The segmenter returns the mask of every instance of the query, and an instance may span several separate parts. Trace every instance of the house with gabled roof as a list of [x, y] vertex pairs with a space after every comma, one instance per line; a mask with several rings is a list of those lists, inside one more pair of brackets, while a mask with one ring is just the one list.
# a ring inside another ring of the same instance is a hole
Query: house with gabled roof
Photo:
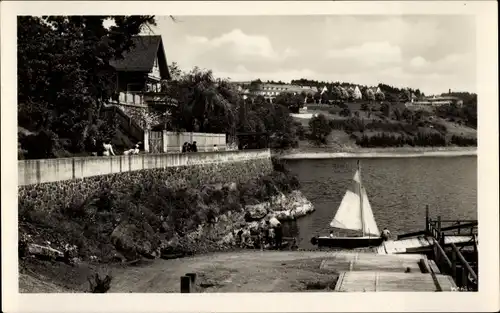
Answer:
[[132, 38], [134, 44], [130, 51], [124, 53], [123, 58], [112, 61], [110, 64], [116, 71], [116, 92], [113, 100], [119, 104], [145, 106], [150, 102], [157, 102], [162, 90], [161, 82], [165, 80], [171, 80], [165, 51], [161, 35], [146, 35], [144, 36], [136, 36]]

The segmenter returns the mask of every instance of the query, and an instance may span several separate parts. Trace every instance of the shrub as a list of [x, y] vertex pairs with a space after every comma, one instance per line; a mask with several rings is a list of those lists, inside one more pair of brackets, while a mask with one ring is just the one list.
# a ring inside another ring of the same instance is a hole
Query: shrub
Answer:
[[[116, 245], [111, 242], [111, 235], [118, 225], [129, 224], [132, 238], [147, 240], [153, 250], [160, 246], [160, 235], [168, 239], [195, 231], [200, 223], [212, 223], [215, 217], [230, 211], [239, 212], [244, 204], [254, 204], [264, 201], [281, 192], [288, 192], [299, 187], [298, 179], [287, 170], [283, 161], [273, 158], [273, 172], [268, 160], [254, 161], [250, 164], [212, 165], [218, 167], [207, 172], [209, 166], [199, 167], [185, 167], [149, 170], [92, 177], [83, 179], [27, 186], [20, 186], [19, 191], [19, 228], [21, 234], [32, 234], [35, 241], [42, 242], [49, 240], [54, 248], [60, 247], [67, 243], [77, 246], [80, 257], [87, 258], [94, 255], [104, 261], [111, 260], [118, 249], [127, 249], [127, 244], [122, 242]], [[202, 244], [197, 242], [181, 247], [187, 252], [197, 249], [193, 245]], [[137, 251], [127, 251], [126, 258], [135, 257]], [[234, 186], [222, 185], [228, 180], [234, 182]], [[177, 180], [180, 177], [192, 177], [192, 179]]]

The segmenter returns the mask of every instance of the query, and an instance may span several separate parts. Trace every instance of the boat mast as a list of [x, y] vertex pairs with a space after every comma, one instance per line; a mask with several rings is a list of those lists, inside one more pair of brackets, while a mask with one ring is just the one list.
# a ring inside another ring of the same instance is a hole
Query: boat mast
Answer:
[[365, 235], [364, 215], [363, 208], [363, 199], [362, 188], [361, 171], [361, 167], [359, 159], [357, 163], [358, 167], [358, 172], [359, 182], [358, 189], [359, 187], [360, 209], [361, 215], [362, 233], [363, 238]]

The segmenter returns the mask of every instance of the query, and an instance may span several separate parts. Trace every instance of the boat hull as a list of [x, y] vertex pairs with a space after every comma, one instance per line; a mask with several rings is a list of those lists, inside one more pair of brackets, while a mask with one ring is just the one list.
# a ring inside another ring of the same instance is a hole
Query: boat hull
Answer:
[[320, 247], [326, 247], [339, 248], [350, 249], [368, 247], [373, 247], [382, 245], [383, 240], [382, 238], [372, 237], [314, 237], [311, 241], [311, 243]]

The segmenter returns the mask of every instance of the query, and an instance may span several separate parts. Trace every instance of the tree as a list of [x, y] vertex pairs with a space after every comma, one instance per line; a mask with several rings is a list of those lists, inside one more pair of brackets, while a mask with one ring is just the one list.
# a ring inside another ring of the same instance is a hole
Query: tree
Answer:
[[169, 68], [169, 72], [172, 80], [177, 80], [181, 79], [182, 75], [182, 72], [177, 63], [178, 62], [173, 62], [168, 66]]
[[327, 92], [326, 92], [322, 94], [321, 95], [321, 102], [324, 103], [328, 104], [329, 102], [329, 97]]
[[405, 103], [410, 101], [411, 99], [411, 95], [409, 91], [407, 90], [403, 90], [399, 95], [399, 101]]
[[[133, 45], [132, 37], [140, 33], [144, 27], [155, 24], [154, 16], [46, 16], [42, 17], [20, 16], [17, 23], [18, 47], [18, 124], [34, 131], [50, 130], [54, 135], [53, 140], [65, 138], [64, 148], [72, 152], [84, 151], [84, 144], [92, 129], [98, 129], [97, 125], [102, 118], [101, 109], [104, 103], [110, 99], [114, 91], [116, 80], [110, 61], [114, 59], [120, 59]], [[114, 20], [115, 25], [105, 29], [103, 22], [108, 19]]]
[[375, 99], [375, 95], [373, 91], [374, 90], [368, 89], [367, 88], [366, 97], [367, 95], [367, 100], [371, 102], [373, 102]]
[[351, 115], [351, 111], [348, 107], [344, 107], [339, 113], [340, 116], [349, 117]]
[[385, 96], [383, 92], [382, 91], [378, 91], [375, 93], [375, 97], [377, 101], [381, 101], [385, 100]]
[[195, 67], [192, 71], [183, 76], [180, 80], [172, 82], [169, 86], [168, 92], [169, 96], [176, 99], [178, 104], [172, 112], [173, 127], [177, 130], [208, 132], [213, 132], [234, 133], [237, 121], [237, 107], [243, 100], [235, 89], [230, 85], [228, 81], [214, 78], [211, 70], [201, 70]]
[[304, 105], [304, 95], [286, 92], [278, 95], [275, 100], [275, 103], [278, 104], [282, 105], [289, 109], [291, 113], [299, 113], [300, 107], [301, 109]]
[[330, 125], [327, 119], [324, 114], [319, 114], [310, 119], [309, 123], [310, 133], [310, 140], [313, 144], [318, 145], [327, 145], [327, 138], [331, 131]]
[[382, 103], [381, 107], [380, 111], [381, 110], [383, 115], [389, 118], [390, 118], [391, 114], [389, 113], [391, 113], [390, 104], [386, 102], [385, 102], [383, 103]]
[[356, 98], [355, 89], [351, 87], [347, 90], [348, 92], [348, 100], [350, 101], [354, 101]]
[[316, 92], [318, 93], [315, 93], [313, 99], [315, 102], [320, 103], [322, 99], [322, 94], [321, 96], [320, 92]]

